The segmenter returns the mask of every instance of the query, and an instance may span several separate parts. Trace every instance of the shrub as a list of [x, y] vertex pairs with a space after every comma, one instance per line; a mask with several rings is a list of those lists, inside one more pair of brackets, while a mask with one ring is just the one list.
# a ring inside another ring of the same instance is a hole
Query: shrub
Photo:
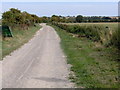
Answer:
[[120, 50], [120, 29], [118, 28], [119, 29], [115, 31], [117, 32], [114, 32], [110, 41], [110, 44], [115, 46], [116, 47]]
[[85, 34], [87, 38], [89, 38], [94, 41], [99, 41], [100, 39], [100, 35], [98, 31], [98, 28], [96, 28], [92, 26], [90, 26], [86, 27], [86, 29]]
[[54, 22], [53, 24], [52, 22], [52, 24], [57, 26], [62, 29], [65, 30], [70, 33], [77, 34], [80, 36], [84, 36], [88, 38], [93, 41], [98, 42], [102, 42], [100, 43], [106, 46], [110, 46], [113, 45], [119, 49], [120, 49], [120, 30], [118, 31], [117, 29], [113, 34], [109, 33], [113, 30], [109, 30], [109, 28], [108, 27], [98, 26], [92, 25], [94, 26], [87, 26], [73, 25], [68, 25]]
[[56, 23], [54, 22], [55, 23], [51, 23], [57, 26], [62, 29], [63, 29], [70, 33], [77, 34], [81, 36], [84, 35], [88, 38], [94, 41], [99, 41], [100, 40], [100, 36], [98, 32], [99, 28], [99, 27], [90, 26], [86, 26], [72, 25], [68, 25]]

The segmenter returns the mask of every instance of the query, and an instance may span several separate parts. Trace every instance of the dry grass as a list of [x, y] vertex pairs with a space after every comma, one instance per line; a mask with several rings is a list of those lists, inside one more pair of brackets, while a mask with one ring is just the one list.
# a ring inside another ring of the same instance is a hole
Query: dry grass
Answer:
[[120, 88], [119, 83], [119, 75], [118, 77], [119, 71], [119, 65], [117, 59], [118, 59], [117, 54], [117, 50], [114, 48], [105, 48], [105, 47], [100, 45], [99, 43], [95, 43], [90, 40], [84, 37], [79, 38], [55, 26], [54, 27], [60, 36], [61, 38], [61, 45], [64, 51], [67, 56], [67, 59], [68, 63], [72, 65], [71, 70], [72, 71], [75, 73], [75, 76], [70, 76], [71, 81], [76, 83], [77, 87], [82, 87], [80, 86], [87, 88]]
[[38, 24], [36, 27], [33, 26], [28, 29], [30, 30], [22, 30], [14, 29], [13, 32], [14, 37], [12, 38], [5, 38], [2, 42], [2, 47], [3, 45], [2, 50], [2, 57], [4, 57], [9, 54], [13, 51], [20, 47], [21, 46], [25, 43], [29, 41], [27, 40], [30, 40], [32, 38], [36, 31], [37, 31], [41, 28], [40, 27]]

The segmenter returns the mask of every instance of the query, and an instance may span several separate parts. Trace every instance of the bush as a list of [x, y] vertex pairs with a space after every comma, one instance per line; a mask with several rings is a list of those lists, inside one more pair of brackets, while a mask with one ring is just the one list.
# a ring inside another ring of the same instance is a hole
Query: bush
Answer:
[[114, 32], [110, 41], [110, 44], [115, 46], [116, 47], [120, 50], [120, 32], [119, 27], [117, 31], [116, 29], [116, 32]]
[[110, 45], [117, 47], [119, 50], [120, 48], [120, 29], [119, 31], [117, 30], [112, 34], [110, 34], [111, 30], [110, 31], [108, 27], [98, 26], [92, 25], [94, 26], [86, 26], [72, 25], [68, 25], [54, 22], [53, 24], [52, 22], [52, 24], [57, 26], [62, 29], [65, 30], [70, 33], [77, 34], [80, 36], [84, 36], [88, 38], [93, 41], [98, 42], [102, 42], [100, 43], [106, 46], [112, 46]]
[[100, 35], [98, 31], [99, 30], [97, 26], [96, 28], [92, 26], [89, 26], [87, 27], [86, 28], [85, 34], [87, 38], [89, 38], [94, 41], [100, 41]]
[[86, 26], [72, 25], [68, 25], [56, 23], [54, 22], [55, 23], [51, 23], [57, 26], [62, 29], [63, 29], [70, 33], [77, 34], [81, 36], [85, 35], [86, 37], [94, 41], [99, 41], [100, 40], [100, 36], [98, 32], [99, 28], [100, 27]]

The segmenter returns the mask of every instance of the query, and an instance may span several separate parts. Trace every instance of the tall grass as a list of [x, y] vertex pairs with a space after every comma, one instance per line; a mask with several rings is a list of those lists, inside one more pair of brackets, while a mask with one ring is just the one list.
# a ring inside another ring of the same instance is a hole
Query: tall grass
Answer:
[[110, 42], [111, 40], [110, 44], [115, 46], [116, 47], [120, 50], [120, 29], [118, 28], [113, 34], [111, 39]]
[[37, 26], [36, 27], [32, 26], [29, 28], [29, 32], [28, 30], [20, 30], [17, 28], [12, 30], [13, 34], [13, 38], [4, 38], [2, 42], [2, 58], [3, 58], [7, 55], [8, 55], [13, 51], [20, 47], [25, 43], [29, 41], [33, 36], [41, 27], [41, 26], [37, 24]]
[[99, 42], [103, 45], [108, 47], [109, 46], [114, 46], [118, 48], [119, 50], [120, 46], [120, 31], [116, 30], [119, 29], [117, 28], [118, 29], [114, 28], [115, 30], [113, 30], [110, 28], [106, 26], [105, 28], [103, 25], [81, 25], [83, 26], [79, 25], [70, 25], [58, 23], [53, 22], [55, 23], [52, 23], [52, 24], [57, 26], [62, 29], [63, 29], [68, 32], [71, 33], [76, 34], [80, 37], [86, 37], [91, 40], [95, 42]]
[[116, 59], [118, 60], [120, 56], [118, 58], [117, 55], [118, 51], [116, 48], [112, 48], [96, 47], [95, 43], [93, 43], [93, 41], [88, 39], [84, 37], [78, 38], [79, 37], [74, 37], [73, 38], [74, 34], [69, 33], [62, 29], [61, 29], [54, 25], [52, 25], [55, 29], [59, 35], [61, 39], [61, 46], [63, 49], [63, 50], [67, 57], [67, 63], [71, 64], [71, 71], [75, 73], [73, 74], [72, 72], [70, 75], [70, 77], [69, 77], [72, 82], [76, 83], [77, 87], [94, 88], [120, 88], [119, 81], [119, 64], [116, 60]]

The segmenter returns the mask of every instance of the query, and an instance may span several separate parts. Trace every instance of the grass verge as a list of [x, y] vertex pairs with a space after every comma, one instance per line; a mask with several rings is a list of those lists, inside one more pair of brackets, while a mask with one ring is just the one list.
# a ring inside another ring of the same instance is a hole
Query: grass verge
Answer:
[[2, 35], [0, 33], [0, 60], [2, 60]]
[[36, 25], [36, 27], [32, 26], [28, 29], [30, 30], [20, 30], [16, 29], [12, 30], [12, 32], [14, 36], [13, 38], [5, 38], [2, 42], [2, 58], [6, 57], [5, 56], [10, 54], [10, 53], [18, 48], [23, 45], [23, 44], [28, 42], [33, 36], [36, 32], [37, 31], [40, 29], [40, 25]]
[[75, 76], [71, 74], [69, 78], [70, 78], [71, 81], [76, 83], [77, 87], [82, 87], [80, 86], [87, 88], [120, 88], [119, 83], [119, 61], [118, 50], [114, 48], [105, 48], [98, 45], [93, 42], [92, 41], [85, 38], [81, 38], [75, 37], [71, 34], [55, 26], [51, 26], [56, 30], [59, 35], [61, 39], [61, 46], [63, 49], [67, 57], [67, 62], [72, 65], [71, 70], [72, 71], [74, 72]]

